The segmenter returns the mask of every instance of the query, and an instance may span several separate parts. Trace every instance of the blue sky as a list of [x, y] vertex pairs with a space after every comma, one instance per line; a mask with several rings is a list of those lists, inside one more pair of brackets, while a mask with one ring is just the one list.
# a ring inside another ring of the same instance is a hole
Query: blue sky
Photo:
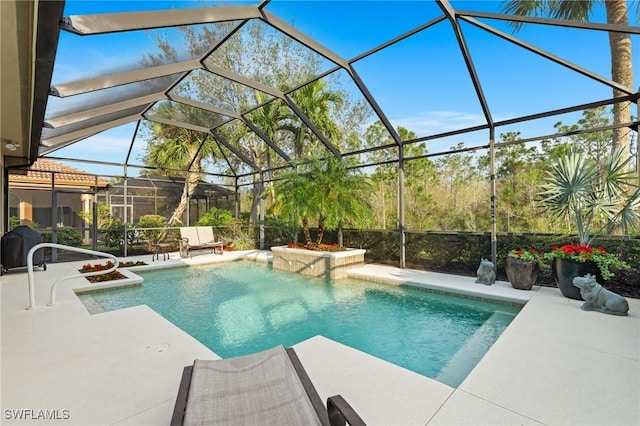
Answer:
[[[421, 136], [483, 123], [483, 115], [450, 25], [445, 21], [353, 65], [393, 125], [408, 128]], [[611, 89], [522, 49], [469, 24], [464, 24], [465, 39], [483, 86], [494, 121], [611, 97]], [[439, 16], [441, 12], [434, 1], [272, 1], [266, 9], [307, 34], [347, 60]], [[125, 63], [138, 61], [142, 50], [154, 48], [155, 44], [147, 33], [141, 31], [135, 36], [120, 34], [83, 37], [63, 32], [52, 83], [60, 83], [116, 71]], [[607, 34], [600, 32], [532, 25], [526, 25], [515, 35], [520, 39], [610, 79], [610, 58]], [[79, 157], [120, 162], [124, 160], [134, 126], [128, 125], [98, 135], [70, 147], [54, 152], [52, 156]], [[125, 1], [68, 1], [64, 15], [180, 8], [202, 6], [196, 2], [162, 1], [129, 2]], [[578, 117], [571, 115], [503, 129], [497, 131], [522, 131], [523, 137], [552, 133], [554, 122], [574, 123]], [[441, 151], [461, 141], [468, 145], [481, 144], [487, 135], [479, 134], [428, 143], [429, 152]], [[452, 2], [453, 7], [459, 10], [500, 11], [500, 2], [490, 1]], [[493, 20], [479, 20], [504, 32], [513, 33], [507, 23]], [[633, 36], [634, 62], [640, 63], [640, 37]], [[603, 10], [597, 10], [593, 22], [605, 22]], [[640, 83], [636, 66], [635, 86]], [[237, 2], [225, 2], [230, 5], [244, 4]]]

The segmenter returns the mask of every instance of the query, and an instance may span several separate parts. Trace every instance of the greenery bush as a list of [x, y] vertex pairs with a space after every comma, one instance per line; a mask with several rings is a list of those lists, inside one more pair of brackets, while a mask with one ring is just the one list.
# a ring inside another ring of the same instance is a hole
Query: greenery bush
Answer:
[[214, 207], [201, 216], [197, 223], [198, 226], [224, 226], [229, 225], [235, 221], [235, 219], [231, 212], [227, 210]]
[[[9, 230], [12, 230], [21, 225], [21, 221], [19, 217], [15, 216], [10, 216], [9, 219]], [[40, 226], [37, 222], [33, 221], [31, 221], [31, 222], [28, 226], [32, 229], [37, 230], [41, 227]]]
[[[297, 242], [298, 240], [297, 229], [289, 223], [273, 218], [265, 218], [265, 246], [268, 247], [285, 245], [291, 242]], [[255, 233], [258, 234], [258, 230], [256, 227]]]
[[[109, 205], [101, 202], [97, 202], [97, 226], [99, 229], [104, 228], [108, 226], [112, 219], [111, 209]], [[93, 223], [93, 214], [94, 204], [91, 204], [90, 211], [81, 211], [77, 214], [83, 219], [90, 225], [94, 224]]]
[[234, 250], [250, 250], [256, 248], [256, 243], [253, 237], [250, 232], [246, 231], [239, 231], [234, 234], [232, 238], [227, 244], [232, 246]]
[[[114, 248], [114, 247], [121, 248], [124, 246], [124, 241], [125, 227], [123, 222], [119, 219], [112, 219], [106, 228], [101, 230], [102, 240], [107, 247]], [[134, 244], [138, 238], [138, 231], [135, 229], [129, 229], [127, 232], [128, 244]]]
[[18, 226], [20, 225], [20, 219], [16, 216], [10, 216], [9, 219], [9, 230], [13, 230], [14, 229]]
[[[339, 230], [338, 244], [342, 243], [341, 235], [344, 222], [356, 227], [363, 227], [370, 222], [372, 214], [368, 199], [373, 187], [368, 177], [363, 174], [357, 173], [347, 167], [347, 163], [340, 158], [329, 157], [323, 161], [314, 161], [300, 165], [298, 169], [286, 173], [274, 185], [275, 197], [272, 210], [281, 217], [291, 218], [292, 223], [301, 227], [305, 243], [321, 244], [326, 231]], [[311, 241], [310, 224], [317, 223], [317, 230], [315, 239]], [[269, 195], [269, 188], [263, 195]]]
[[[163, 232], [162, 228], [166, 226], [167, 219], [163, 216], [154, 214], [140, 216], [140, 217], [136, 225], [139, 236], [140, 239], [146, 241], [149, 246], [159, 242]], [[155, 229], [145, 229], [147, 228], [157, 228]]]
[[[56, 243], [59, 244], [75, 247], [79, 247], [82, 242], [82, 235], [81, 231], [75, 230], [70, 227], [59, 227], [56, 232]], [[47, 230], [42, 233], [43, 242], [52, 242], [52, 232], [51, 228], [47, 228]]]

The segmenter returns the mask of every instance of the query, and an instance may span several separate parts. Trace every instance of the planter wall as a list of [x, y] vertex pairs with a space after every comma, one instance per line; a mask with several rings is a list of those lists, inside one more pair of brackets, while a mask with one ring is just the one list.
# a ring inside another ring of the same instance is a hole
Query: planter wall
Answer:
[[283, 246], [271, 247], [273, 254], [273, 268], [290, 272], [294, 272], [306, 275], [334, 279], [342, 279], [347, 277], [347, 270], [364, 265], [364, 255], [367, 250], [361, 249], [348, 249], [344, 251], [334, 252], [327, 252], [290, 248]]

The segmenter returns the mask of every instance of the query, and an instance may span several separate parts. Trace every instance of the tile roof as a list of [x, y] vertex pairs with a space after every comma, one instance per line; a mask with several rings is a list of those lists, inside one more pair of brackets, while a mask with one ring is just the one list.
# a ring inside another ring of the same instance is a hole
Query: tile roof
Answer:
[[[84, 184], [88, 186], [95, 184], [95, 175], [89, 173], [85, 171], [71, 167], [49, 159], [43, 158], [38, 158], [32, 166], [28, 170], [26, 176], [14, 174], [10, 174], [10, 180], [18, 179], [23, 182], [34, 182], [51, 181], [51, 173], [55, 173], [55, 182], [60, 183]], [[98, 178], [98, 186], [106, 186], [109, 182], [102, 178]]]

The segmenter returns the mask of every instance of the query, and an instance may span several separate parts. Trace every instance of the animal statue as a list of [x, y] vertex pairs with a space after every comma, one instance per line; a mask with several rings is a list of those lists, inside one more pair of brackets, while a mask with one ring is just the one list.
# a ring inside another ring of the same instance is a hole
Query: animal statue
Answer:
[[585, 276], [573, 278], [573, 285], [580, 289], [580, 293], [585, 302], [580, 309], [587, 311], [593, 310], [608, 314], [624, 316], [628, 315], [629, 306], [627, 300], [618, 294], [606, 289], [596, 281], [596, 277], [590, 274], [586, 274]]
[[496, 275], [494, 269], [494, 264], [490, 261], [484, 258], [482, 258], [477, 272], [478, 279], [474, 282], [476, 283], [488, 285], [495, 283]]

